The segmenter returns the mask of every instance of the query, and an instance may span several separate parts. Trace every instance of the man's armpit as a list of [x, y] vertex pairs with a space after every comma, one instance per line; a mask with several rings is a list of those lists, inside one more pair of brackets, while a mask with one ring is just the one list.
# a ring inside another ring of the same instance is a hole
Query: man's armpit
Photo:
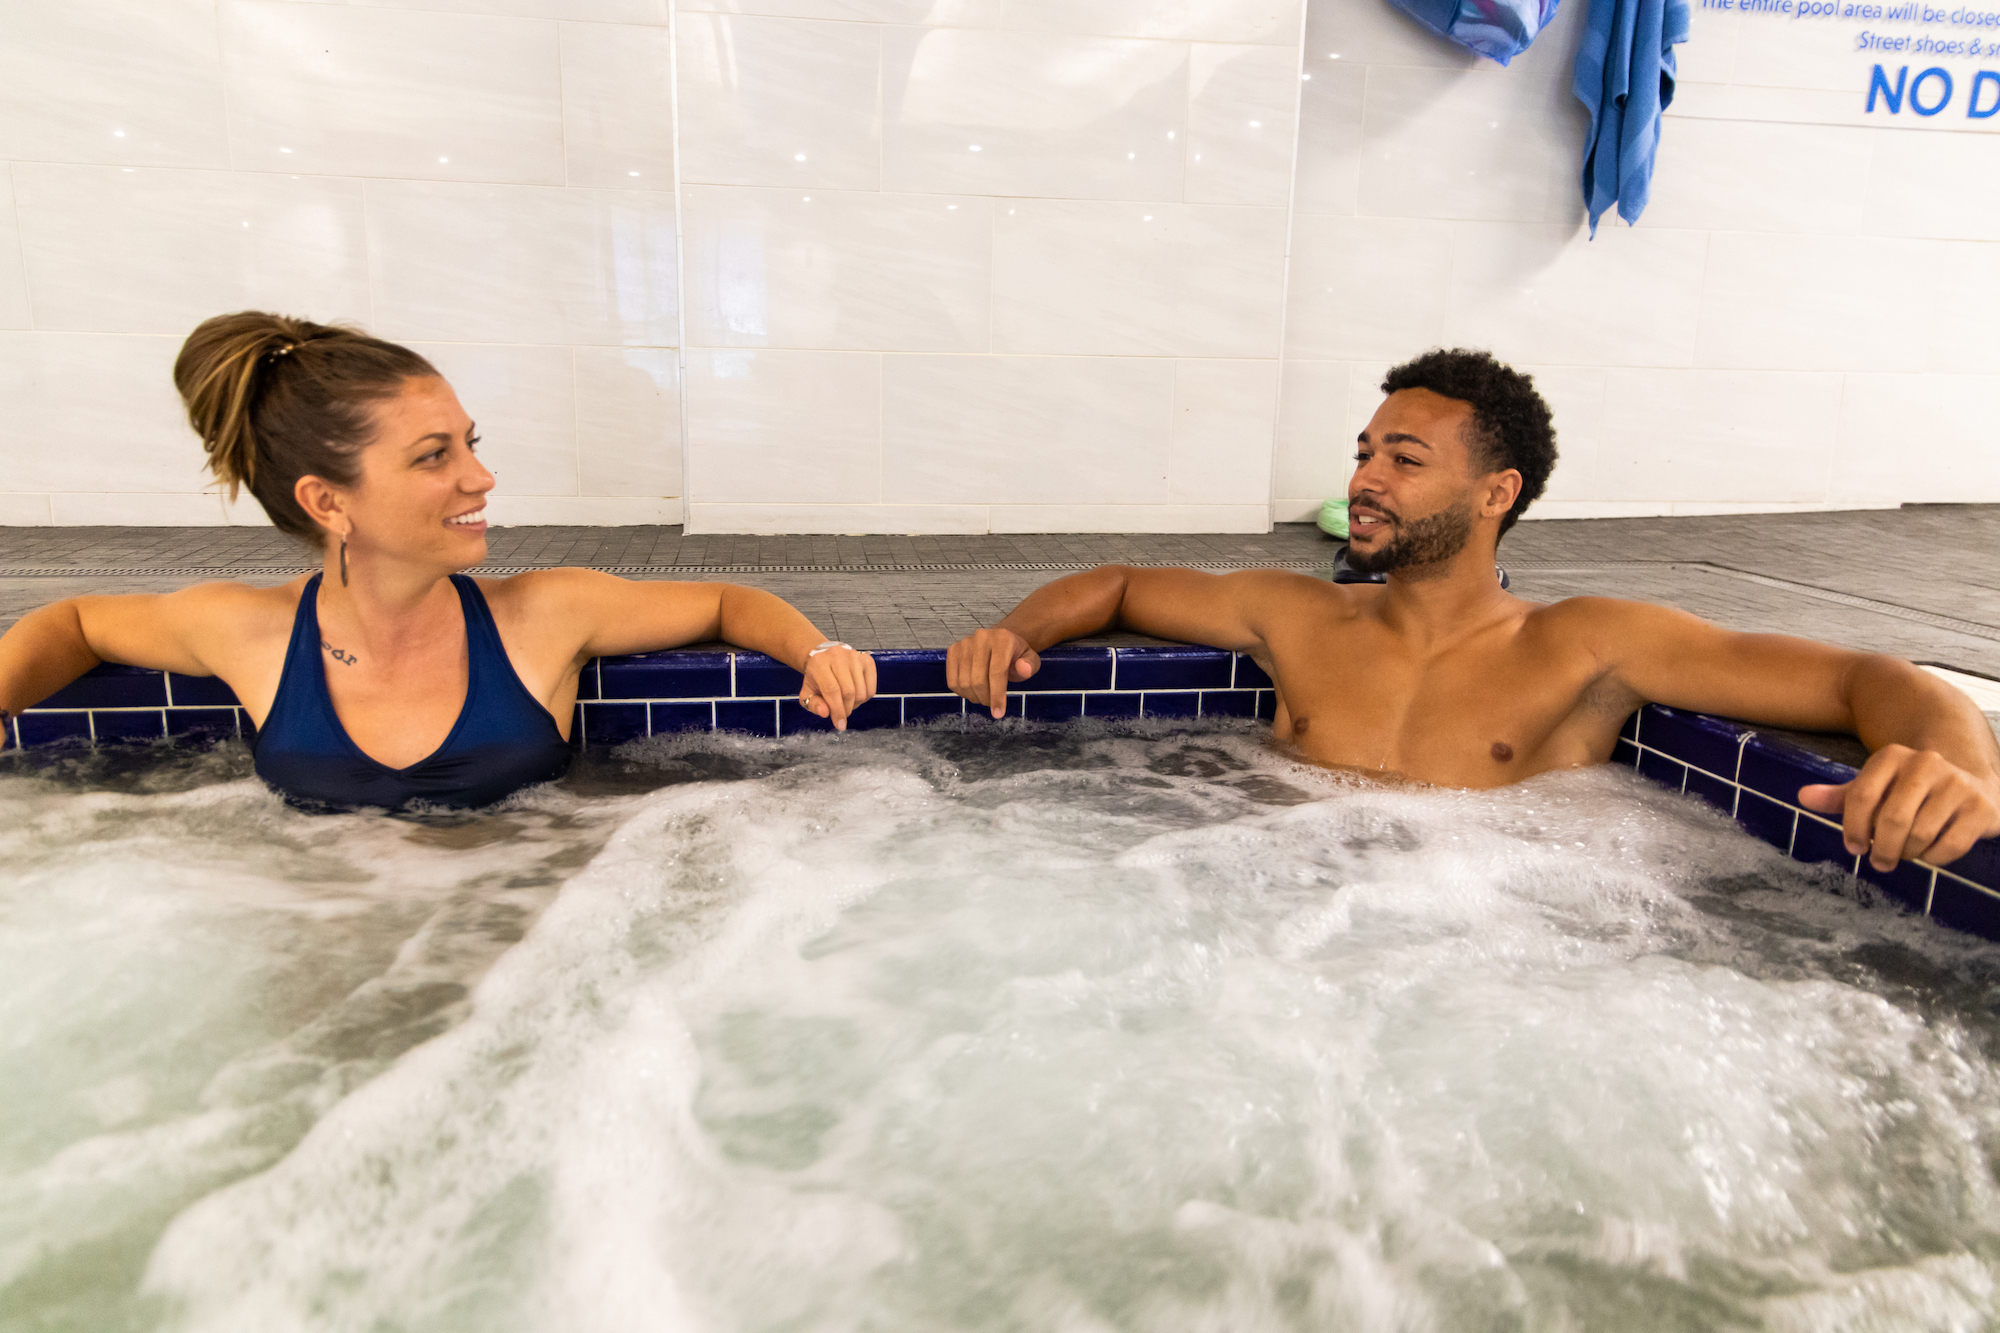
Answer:
[[1578, 701], [1578, 710], [1600, 718], [1620, 722], [1645, 703], [1644, 699], [1607, 672], [1585, 688]]

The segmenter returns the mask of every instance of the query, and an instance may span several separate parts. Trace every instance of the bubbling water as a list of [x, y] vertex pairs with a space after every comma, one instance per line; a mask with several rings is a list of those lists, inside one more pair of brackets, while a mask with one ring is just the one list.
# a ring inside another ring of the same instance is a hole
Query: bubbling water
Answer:
[[296, 815], [223, 765], [171, 790], [76, 793], [33, 773], [0, 779], [0, 962], [10, 977], [0, 1069], [0, 1308], [37, 1327], [299, 1330], [952, 1329], [1974, 1329], [2000, 1309], [2000, 1076], [1992, 1058], [2000, 975], [1986, 947], [1856, 900], [1853, 887], [1793, 865], [1696, 804], [1609, 769], [1554, 775], [1493, 794], [1388, 788], [1292, 763], [1244, 727], [974, 727], [840, 737], [657, 739], [626, 749], [616, 780], [588, 773], [484, 815], [426, 821]]

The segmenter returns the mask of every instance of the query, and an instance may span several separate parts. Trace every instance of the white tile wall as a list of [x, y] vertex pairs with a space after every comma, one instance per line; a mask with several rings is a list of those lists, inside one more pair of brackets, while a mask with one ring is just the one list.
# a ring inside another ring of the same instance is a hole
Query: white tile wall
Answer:
[[1484, 345], [1533, 373], [1555, 410], [1563, 457], [1539, 513], [1554, 516], [2000, 499], [1994, 375], [2000, 364], [2000, 125], [1885, 128], [1857, 110], [1854, 55], [1835, 34], [1698, 9], [1643, 223], [1584, 230], [1577, 182], [1585, 128], [1569, 77], [1584, 5], [1568, 3], [1530, 51], [1503, 70], [1429, 34], [1378, 0], [921, 0], [0, 0], [0, 522], [256, 522], [209, 490], [166, 374], [180, 338], [203, 316], [248, 306], [347, 320], [416, 344], [447, 373], [484, 432], [503, 522], [689, 521], [704, 531], [1240, 530], [1307, 517], [1341, 488], [1386, 366], [1433, 344]]
[[892, 190], [1054, 198], [1176, 201], [1182, 198], [1189, 109], [1190, 44], [1037, 32], [888, 28], [883, 39], [883, 186]]
[[678, 333], [674, 196], [661, 192], [400, 181], [369, 181], [366, 188], [374, 331], [402, 340], [494, 341], [599, 345], [677, 345]]
[[881, 58], [882, 29], [874, 25], [749, 16], [689, 13], [678, 23], [682, 178], [691, 183], [875, 190], [882, 176]]
[[605, 23], [667, 25], [669, 21], [669, 0], [345, 0], [355, 6], [478, 14], [522, 18], [559, 19]]
[[703, 445], [692, 454], [690, 493], [706, 503], [867, 504], [884, 499], [882, 456], [883, 395], [882, 356], [873, 353], [779, 350], [692, 349], [688, 355], [688, 422], [692, 438]]
[[269, 308], [364, 323], [371, 312], [362, 183], [352, 179], [210, 171], [17, 163], [13, 170], [23, 258], [38, 329], [183, 335], [200, 320], [225, 310]]
[[9, 0], [0, 5], [0, 159], [181, 167], [228, 167], [229, 150], [214, 4], [209, 0], [66, 0], [59, 4]]
[[224, 503], [210, 486], [169, 379], [178, 343], [201, 318], [244, 307], [350, 322], [417, 345], [451, 380], [485, 435], [484, 452], [502, 477], [494, 511], [503, 521], [662, 522], [681, 518], [680, 328], [671, 55], [667, 0], [419, 0], [329, 5], [262, 0], [69, 0], [54, 6], [0, 0], [0, 176], [0, 330], [0, 395], [10, 407], [0, 425], [0, 522], [261, 523], [254, 502]]
[[1836, 373], [1643, 369], [1618, 368], [1604, 373], [1602, 418], [1597, 437], [1595, 495], [1610, 500], [1749, 502], [1823, 500], [1841, 406], [1842, 377]]
[[1296, 0], [1081, 0], [918, 5], [854, 0], [708, 0], [682, 18], [682, 101], [691, 520], [695, 530], [996, 530], [1262, 524], [1267, 521], [1298, 82]]
[[669, 31], [663, 27], [571, 22], [560, 25], [561, 114], [567, 184], [624, 189], [670, 189], [674, 180], [673, 65]]
[[[1696, 9], [1693, 42], [1680, 48], [1679, 96], [1667, 119], [1649, 209], [1636, 229], [1608, 217], [1592, 241], [1583, 227], [1578, 181], [1585, 129], [1567, 78], [1584, 6], [1566, 5], [1529, 53], [1505, 71], [1438, 42], [1376, 0], [1312, 0], [1304, 48], [1305, 106], [1295, 204], [1283, 398], [1275, 438], [1274, 517], [1303, 517], [1345, 480], [1332, 425], [1379, 400], [1371, 383], [1342, 373], [1363, 358], [1406, 356], [1430, 343], [1484, 345], [1533, 373], [1555, 411], [1562, 458], [1537, 513], [1546, 517], [1814, 507], [1940, 498], [2000, 500], [1989, 466], [1995, 441], [1972, 406], [2000, 356], [2000, 325], [1986, 315], [2000, 298], [1995, 159], [2000, 137], [1883, 129], [1860, 116], [1854, 57], [1842, 38], [1752, 16]], [[1936, 451], [1920, 468], [1856, 450], [1902, 393], [1925, 398], [1908, 409]]]
[[564, 182], [562, 81], [557, 26], [541, 20], [270, 0], [220, 0], [217, 9], [233, 166], [240, 170], [559, 185]]
[[8, 405], [0, 415], [0, 456], [7, 460], [6, 491], [19, 494], [67, 491], [192, 494], [203, 490], [203, 454], [189, 432], [170, 378], [177, 338], [30, 331], [0, 333], [0, 401]]
[[882, 399], [882, 499], [907, 503], [1059, 504], [1161, 504], [1170, 498], [1168, 479], [1175, 411], [1175, 362], [1165, 358], [1110, 357], [896, 356], [884, 361]]
[[680, 9], [683, 13], [707, 12], [910, 25], [994, 27], [1000, 23], [1008, 0], [681, 0]]
[[1181, 355], [1275, 359], [1278, 349], [1286, 221], [1283, 210], [1148, 202], [1021, 200], [997, 211], [993, 227], [994, 273], [993, 349], [1001, 352], [1088, 355]]
[[412, 342], [412, 348], [427, 358], [452, 385], [481, 437], [479, 456], [496, 477], [499, 493], [565, 497], [579, 494], [577, 435], [578, 403], [570, 348], [558, 346]]
[[849, 350], [984, 351], [988, 344], [993, 276], [993, 201], [982, 197], [888, 194], [879, 192], [691, 186], [686, 189], [687, 256], [690, 279], [688, 325], [693, 344], [720, 347], [786, 347]]
[[13, 179], [13, 165], [0, 172], [0, 329], [27, 329], [31, 322]]
[[658, 500], [682, 496], [682, 396], [676, 348], [577, 348], [573, 350], [579, 490], [582, 496]]

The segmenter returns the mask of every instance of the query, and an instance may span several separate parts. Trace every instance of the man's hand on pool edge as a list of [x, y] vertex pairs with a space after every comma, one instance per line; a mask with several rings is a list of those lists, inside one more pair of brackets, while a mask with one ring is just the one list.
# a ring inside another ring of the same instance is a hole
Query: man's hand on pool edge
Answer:
[[1007, 683], [1025, 681], [1039, 669], [1040, 657], [1023, 636], [1011, 630], [999, 627], [980, 629], [952, 644], [947, 653], [947, 680], [951, 690], [974, 703], [987, 706], [995, 719], [1005, 716]]
[[2000, 836], [2000, 782], [1980, 779], [1935, 752], [1891, 744], [1878, 749], [1849, 784], [1812, 784], [1799, 789], [1799, 802], [1810, 811], [1842, 817], [1844, 846], [1852, 855], [1866, 854], [1875, 870], [1889, 872], [1903, 859], [1920, 859], [1934, 865], [1947, 865], [1964, 856], [1979, 839]]

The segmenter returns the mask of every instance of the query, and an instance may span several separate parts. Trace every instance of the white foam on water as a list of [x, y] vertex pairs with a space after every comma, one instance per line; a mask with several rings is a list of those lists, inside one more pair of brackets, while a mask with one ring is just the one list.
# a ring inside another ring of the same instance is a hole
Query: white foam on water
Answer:
[[[294, 1109], [266, 1156], [169, 1192], [139, 1298], [118, 1309], [143, 1326], [194, 1330], [1275, 1329], [1655, 1328], [1976, 1329], [1995, 1323], [2000, 1255], [1993, 964], [1986, 947], [1842, 895], [1697, 805], [1609, 769], [1551, 776], [1495, 794], [1380, 788], [1291, 763], [1241, 728], [1181, 736], [1090, 728], [645, 742], [630, 757], [668, 774], [721, 756], [753, 776], [598, 802], [549, 791], [502, 815], [519, 830], [462, 852], [415, 846], [396, 821], [350, 817], [328, 840], [348, 879], [306, 883], [275, 841], [160, 848], [161, 873], [104, 876], [50, 872], [73, 897], [136, 895], [110, 915], [125, 952], [238, 910], [267, 923], [232, 947], [270, 948], [270, 914], [324, 922], [407, 908], [396, 956], [357, 968], [356, 995], [413, 965], [470, 980], [493, 951], [444, 967], [466, 858], [504, 861], [538, 836], [594, 855], [480, 980], [456, 1027], [335, 1072], [290, 1028], [250, 1041], [193, 1114], [149, 1113], [150, 1066], [131, 1052], [75, 1078], [74, 1114], [110, 1121], [0, 1185], [0, 1256], [75, 1199], [133, 1208], [124, 1160], [220, 1162], [245, 1133], [227, 1117]], [[294, 842], [327, 825], [207, 790], [106, 806], [172, 829], [160, 800], [252, 807]], [[210, 965], [159, 974], [209, 999], [202, 1031], [227, 1029], [245, 1002]], [[3, 1203], [24, 1179], [53, 1212], [10, 1215]], [[53, 913], [47, 939], [89, 932], [81, 907]]]

